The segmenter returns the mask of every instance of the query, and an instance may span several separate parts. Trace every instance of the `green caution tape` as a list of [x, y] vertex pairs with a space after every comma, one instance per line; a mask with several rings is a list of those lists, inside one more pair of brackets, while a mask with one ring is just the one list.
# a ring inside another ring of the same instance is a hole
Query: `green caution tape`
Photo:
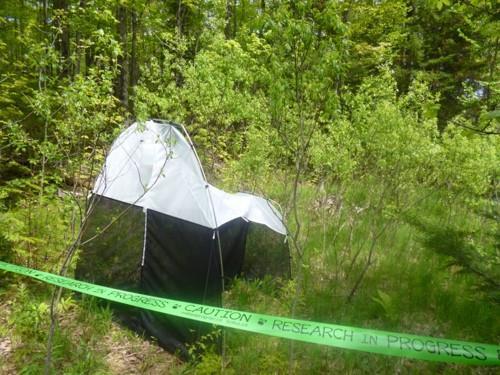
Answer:
[[0, 261], [0, 269], [28, 276], [55, 285], [104, 299], [170, 315], [261, 334], [318, 344], [380, 354], [425, 360], [474, 365], [500, 365], [500, 346], [397, 333], [315, 322], [240, 311], [156, 297], [110, 288], [7, 263]]

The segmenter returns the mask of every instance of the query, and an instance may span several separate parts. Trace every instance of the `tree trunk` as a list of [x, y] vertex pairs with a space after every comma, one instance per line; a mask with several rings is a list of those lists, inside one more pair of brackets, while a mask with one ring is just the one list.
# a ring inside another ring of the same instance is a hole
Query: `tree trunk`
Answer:
[[[76, 60], [73, 72], [73, 76], [81, 73], [82, 58], [82, 49], [80, 45], [81, 39], [81, 34], [79, 30], [76, 30], [75, 37], [75, 46]], [[81, 9], [85, 8], [85, 0], [80, 0], [79, 5]]]
[[182, 0], [178, 0], [178, 5], [176, 15], [176, 21], [178, 37], [182, 35], [183, 13]]
[[42, 16], [41, 14], [42, 20], [42, 24], [45, 28], [47, 26], [48, 22], [48, 0], [41, 0], [42, 4]]
[[128, 59], [127, 36], [127, 19], [128, 13], [126, 8], [122, 6], [119, 6], [117, 11], [118, 27], [119, 39], [122, 49], [122, 54], [118, 57], [119, 73], [115, 87], [115, 94], [125, 108], [128, 108], [128, 97], [129, 75], [129, 63]]
[[231, 39], [233, 35], [232, 34], [232, 30], [231, 24], [232, 16], [233, 9], [231, 4], [231, 0], [226, 0], [226, 10], [225, 35], [226, 39]]
[[236, 0], [233, 0], [233, 10], [232, 14], [233, 22], [233, 31], [232, 29], [233, 38], [236, 37], [237, 29], [237, 8]]
[[[131, 19], [132, 39], [131, 45], [130, 68], [130, 89], [133, 90], [137, 83], [139, 74], [138, 70], [137, 57], [137, 41], [138, 23], [137, 12], [134, 10], [131, 15]], [[129, 109], [133, 112], [134, 108], [134, 104], [131, 100], [129, 104], [130, 108]]]
[[55, 17], [54, 22], [56, 28], [60, 29], [60, 35], [57, 36], [55, 45], [60, 54], [60, 59], [62, 63], [62, 70], [64, 75], [68, 75], [69, 71], [68, 60], [69, 62], [70, 49], [70, 45], [69, 28], [67, 23], [65, 19], [67, 15], [68, 8], [68, 4], [67, 0], [54, 0], [53, 7]]

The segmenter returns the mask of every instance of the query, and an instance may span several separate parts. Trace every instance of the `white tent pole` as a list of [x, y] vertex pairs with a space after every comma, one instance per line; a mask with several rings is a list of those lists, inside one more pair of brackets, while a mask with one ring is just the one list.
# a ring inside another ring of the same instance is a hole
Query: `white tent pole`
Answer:
[[[215, 233], [219, 255], [219, 259], [221, 274], [221, 286], [222, 290], [221, 297], [221, 305], [224, 306], [223, 299], [223, 294], [225, 290], [224, 271], [221, 244], [218, 225], [216, 213], [211, 193], [210, 192], [209, 185], [199, 157], [191, 139], [187, 131], [183, 125], [181, 125], [183, 131], [189, 143], [191, 148], [195, 155], [198, 165], [203, 177], [205, 183], [205, 187], [212, 211], [213, 218], [215, 226]], [[222, 332], [222, 345], [221, 366], [223, 372], [225, 359], [225, 329]]]
[[203, 177], [205, 183], [205, 187], [210, 205], [215, 226], [215, 234], [217, 241], [219, 256], [220, 265], [221, 273], [221, 278], [222, 292], [225, 292], [224, 272], [222, 252], [220, 239], [217, 218], [216, 213], [211, 194], [209, 189], [209, 185], [199, 157], [192, 141], [187, 131], [184, 126], [185, 125], [180, 124], [184, 134], [189, 143], [191, 148], [195, 155], [198, 165]]

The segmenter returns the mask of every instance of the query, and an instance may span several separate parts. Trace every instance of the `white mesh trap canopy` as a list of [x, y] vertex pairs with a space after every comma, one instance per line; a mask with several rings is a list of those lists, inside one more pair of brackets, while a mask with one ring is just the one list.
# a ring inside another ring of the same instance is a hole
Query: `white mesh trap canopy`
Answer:
[[98, 178], [93, 193], [155, 211], [210, 228], [215, 229], [234, 219], [239, 218], [265, 225], [280, 234], [287, 234], [280, 213], [266, 200], [251, 194], [241, 193], [229, 194], [207, 183], [196, 154], [191, 142], [183, 136], [183, 129], [169, 123], [151, 120], [141, 124], [135, 123], [121, 133], [112, 146], [102, 171]]

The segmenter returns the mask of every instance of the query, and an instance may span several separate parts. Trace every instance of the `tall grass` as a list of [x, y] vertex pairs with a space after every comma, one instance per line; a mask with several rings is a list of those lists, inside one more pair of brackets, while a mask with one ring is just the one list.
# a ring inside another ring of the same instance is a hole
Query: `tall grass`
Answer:
[[[493, 264], [499, 259], [495, 215], [487, 215], [492, 205], [487, 201], [474, 204], [440, 190], [409, 190], [394, 199], [381, 199], [384, 189], [372, 178], [346, 186], [302, 184], [297, 202], [301, 221], [300, 256], [293, 249], [293, 279], [235, 280], [223, 299], [227, 307], [325, 322], [480, 342], [497, 343], [500, 337], [500, 311], [497, 297], [487, 278], [498, 280]], [[218, 373], [223, 361], [226, 373], [391, 373], [395, 372], [448, 373], [494, 373], [496, 369], [435, 363], [396, 358], [307, 344], [232, 330], [226, 330], [225, 357], [221, 358], [215, 348], [199, 343], [205, 350], [195, 362], [181, 365], [166, 359], [170, 373]], [[118, 344], [126, 331], [121, 331], [118, 338], [110, 336], [112, 312], [87, 297], [77, 301], [67, 291], [62, 301], [59, 327], [56, 332], [53, 357], [54, 371], [61, 373], [114, 373], [106, 350], [101, 349], [103, 340]], [[2, 276], [0, 302], [3, 307], [8, 300], [9, 309], [1, 314], [9, 324], [0, 327], [0, 337], [12, 336], [14, 349], [8, 361], [20, 373], [33, 374], [42, 372], [49, 321], [48, 310], [50, 290], [44, 285], [14, 276]], [[58, 243], [43, 238], [65, 239], [64, 225], [72, 213], [71, 209], [47, 205], [49, 211], [35, 220], [52, 220], [55, 224], [50, 231], [41, 224], [39, 231], [32, 230], [30, 236], [53, 244], [48, 258], [34, 240], [31, 254], [25, 236], [9, 236], [13, 259], [28, 259], [45, 269], [51, 269], [57, 261]], [[275, 175], [273, 181], [263, 182], [263, 193], [282, 203], [286, 211], [289, 188]], [[162, 361], [149, 354], [144, 356], [144, 371], [153, 370]], [[14, 219], [27, 214], [28, 206], [11, 213]], [[19, 234], [28, 227], [19, 226]]]
[[[454, 234], [453, 230], [465, 230], [470, 243], [485, 254], [495, 254], [495, 220], [487, 218], [463, 200], [457, 198], [451, 199], [446, 191], [434, 190], [411, 191], [400, 197], [397, 205], [389, 201], [380, 206], [369, 205], [380, 197], [380, 190], [363, 180], [344, 189], [335, 186], [326, 192], [313, 185], [302, 185], [298, 203], [301, 215], [303, 253], [301, 258], [294, 253], [294, 280], [287, 282], [268, 280], [257, 282], [237, 281], [227, 296], [226, 303], [231, 307], [253, 311], [287, 315], [292, 313], [291, 304], [295, 302], [294, 316], [298, 318], [370, 328], [482, 342], [497, 343], [500, 337], [499, 319], [500, 311], [498, 302], [484, 283], [484, 278], [456, 261], [463, 249], [456, 248], [444, 253], [427, 240], [433, 228], [442, 228], [443, 239]], [[338, 373], [391, 373], [400, 371], [458, 373], [495, 373], [494, 369], [435, 363], [395, 358], [294, 342], [292, 352], [288, 341], [251, 334], [229, 331], [226, 352], [229, 373], [315, 373], [333, 372]], [[268, 194], [279, 199], [280, 193], [275, 180]], [[484, 264], [482, 269], [488, 270], [488, 265]], [[423, 221], [427, 226], [417, 224]]]

